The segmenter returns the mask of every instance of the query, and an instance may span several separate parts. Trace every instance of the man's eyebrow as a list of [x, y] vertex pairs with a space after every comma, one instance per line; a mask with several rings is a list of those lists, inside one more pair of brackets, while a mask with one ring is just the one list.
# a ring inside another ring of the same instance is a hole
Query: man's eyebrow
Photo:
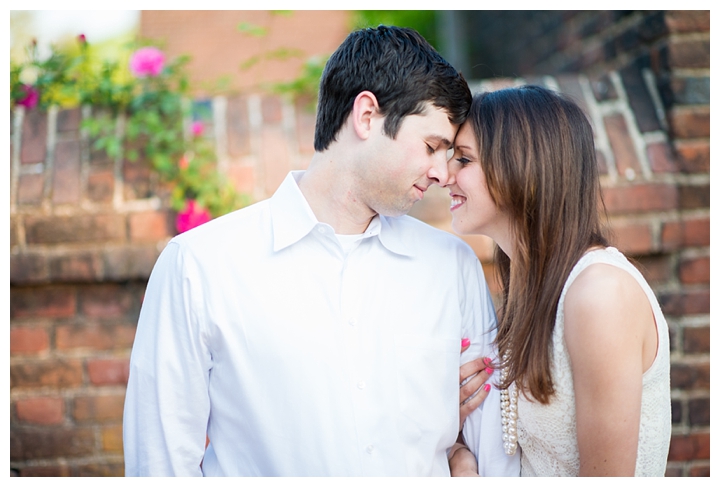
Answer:
[[439, 135], [430, 135], [428, 138], [429, 140], [436, 141], [441, 145], [447, 148], [452, 148], [454, 143], [443, 136]]

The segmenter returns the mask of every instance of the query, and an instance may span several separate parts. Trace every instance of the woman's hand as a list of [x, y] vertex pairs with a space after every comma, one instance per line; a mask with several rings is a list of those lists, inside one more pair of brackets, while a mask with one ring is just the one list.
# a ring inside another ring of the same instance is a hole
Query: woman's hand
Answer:
[[[485, 399], [488, 395], [491, 389], [491, 385], [486, 383], [494, 370], [488, 366], [491, 362], [489, 358], [485, 357], [481, 357], [465, 364], [460, 367], [460, 421], [459, 430], [461, 430], [468, 415], [478, 407]], [[469, 339], [463, 339], [461, 347], [461, 353], [468, 349], [470, 345]]]
[[453, 477], [478, 477], [478, 464], [475, 457], [465, 444], [459, 441], [451, 448], [448, 458], [451, 475]]

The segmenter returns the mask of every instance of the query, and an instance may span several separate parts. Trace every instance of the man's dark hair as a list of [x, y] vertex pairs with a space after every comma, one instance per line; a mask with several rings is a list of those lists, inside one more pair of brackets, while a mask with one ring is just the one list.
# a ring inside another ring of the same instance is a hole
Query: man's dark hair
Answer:
[[461, 124], [465, 119], [471, 103], [471, 93], [465, 80], [422, 36], [412, 29], [381, 25], [376, 28], [367, 28], [352, 32], [327, 61], [320, 83], [314, 145], [315, 151], [322, 152], [333, 142], [352, 109], [355, 97], [364, 90], [372, 92], [378, 100], [380, 111], [386, 118], [383, 128], [384, 134], [395, 139], [404, 116], [422, 113], [426, 101], [447, 111], [452, 124]]

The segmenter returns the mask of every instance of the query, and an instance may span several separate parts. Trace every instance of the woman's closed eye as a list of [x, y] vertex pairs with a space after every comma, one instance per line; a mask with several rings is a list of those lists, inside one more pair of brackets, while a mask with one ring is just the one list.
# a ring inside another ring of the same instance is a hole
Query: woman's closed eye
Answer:
[[471, 162], [468, 158], [464, 157], [459, 157], [455, 159], [462, 165], [465, 165]]

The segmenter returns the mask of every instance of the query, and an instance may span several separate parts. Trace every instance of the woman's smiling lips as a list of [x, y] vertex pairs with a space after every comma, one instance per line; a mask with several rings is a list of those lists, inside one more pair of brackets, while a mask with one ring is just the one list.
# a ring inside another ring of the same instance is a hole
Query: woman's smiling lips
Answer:
[[451, 203], [450, 210], [451, 212], [455, 210], [465, 203], [466, 199], [466, 197], [459, 195], [451, 193], [450, 195], [451, 197]]

